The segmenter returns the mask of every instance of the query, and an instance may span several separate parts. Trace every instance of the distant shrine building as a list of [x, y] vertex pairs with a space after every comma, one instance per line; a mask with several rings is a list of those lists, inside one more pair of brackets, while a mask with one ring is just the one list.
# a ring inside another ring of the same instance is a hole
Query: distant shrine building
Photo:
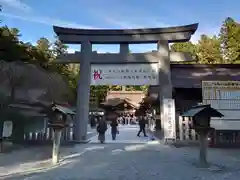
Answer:
[[106, 100], [100, 104], [100, 107], [104, 109], [105, 109], [106, 120], [111, 121], [112, 119], [116, 119], [119, 115], [135, 115], [136, 109], [137, 111], [140, 107], [142, 102], [146, 95], [146, 92], [140, 91], [128, 91], [123, 90], [119, 91], [109, 91], [106, 96]]
[[[80, 77], [79, 82], [76, 115], [75, 141], [85, 141], [86, 139], [88, 117], [89, 115], [89, 103], [90, 85], [118, 85], [122, 86], [129, 85], [148, 85], [150, 86], [146, 97], [143, 98], [145, 105], [149, 104], [157, 110], [159, 126], [163, 128], [165, 120], [163, 114], [163, 99], [175, 99], [176, 112], [181, 112], [196, 104], [204, 102], [202, 85], [203, 81], [228, 81], [230, 80], [239, 81], [240, 73], [240, 65], [220, 65], [179, 64], [182, 62], [192, 61], [192, 56], [188, 53], [170, 52], [169, 43], [189, 41], [191, 37], [197, 29], [198, 24], [190, 24], [192, 25], [164, 28], [134, 29], [126, 29], [118, 30], [110, 29], [106, 30], [82, 29], [75, 29], [59, 27], [54, 26], [54, 31], [62, 42], [66, 44], [77, 44], [81, 45], [80, 51], [73, 53], [63, 55], [59, 58], [58, 63], [80, 63]], [[151, 52], [141, 53], [129, 53], [129, 44], [140, 44], [142, 43], [157, 43], [157, 49]], [[126, 103], [125, 110], [130, 111], [140, 104], [134, 100], [124, 98], [118, 101], [112, 101], [108, 99], [104, 102], [105, 107], [113, 105], [120, 106], [124, 109]], [[92, 44], [120, 44], [119, 53], [98, 53], [92, 51]], [[206, 103], [214, 103], [214, 99], [211, 102], [206, 99]], [[217, 125], [219, 121], [216, 121], [216, 126], [225, 129]], [[236, 124], [238, 130], [240, 130], [240, 126]]]

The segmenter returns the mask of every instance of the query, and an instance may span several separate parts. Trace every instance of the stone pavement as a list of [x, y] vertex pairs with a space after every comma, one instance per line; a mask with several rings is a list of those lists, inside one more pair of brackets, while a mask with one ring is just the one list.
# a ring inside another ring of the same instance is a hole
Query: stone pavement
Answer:
[[240, 160], [239, 151], [234, 151], [237, 155], [230, 156], [228, 150], [213, 149], [209, 149], [208, 158], [212, 164], [211, 168], [205, 169], [200, 169], [197, 165], [197, 158], [199, 153], [197, 148], [176, 148], [164, 145], [156, 141], [151, 141], [147, 138], [140, 138], [136, 137], [136, 127], [121, 127], [119, 136], [117, 138], [116, 142], [112, 143], [111, 138], [107, 137], [107, 144], [96, 144], [96, 137], [93, 137], [91, 143], [82, 145], [78, 145], [71, 149], [71, 154], [62, 157], [60, 164], [56, 167], [50, 167], [40, 170], [27, 173], [20, 173], [16, 175], [0, 176], [0, 178], [16, 180], [41, 180], [45, 179], [50, 180], [133, 180], [216, 180], [238, 180], [240, 177]]
[[[108, 129], [106, 133], [106, 143], [140, 143], [145, 143], [149, 141], [149, 137], [143, 137], [143, 134], [141, 134], [141, 137], [138, 137], [136, 136], [138, 131], [138, 125], [119, 125], [119, 134], [117, 136], [115, 142], [113, 139], [112, 141], [111, 132], [111, 128]], [[95, 137], [90, 138], [90, 143], [99, 143], [98, 138], [98, 136], [93, 136]]]

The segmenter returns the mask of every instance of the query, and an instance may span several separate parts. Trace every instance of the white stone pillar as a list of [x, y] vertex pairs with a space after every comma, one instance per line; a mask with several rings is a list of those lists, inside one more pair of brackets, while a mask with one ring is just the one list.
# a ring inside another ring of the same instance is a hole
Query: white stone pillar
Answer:
[[92, 53], [92, 44], [89, 42], [83, 42], [81, 45], [81, 49], [82, 57], [80, 65], [80, 75], [78, 83], [77, 102], [76, 116], [75, 123], [74, 140], [78, 142], [83, 142], [87, 141], [87, 130], [89, 119], [89, 106], [90, 86], [91, 81], [90, 77], [91, 69], [90, 61]]
[[163, 58], [159, 60], [159, 88], [160, 106], [160, 110], [161, 126], [163, 133], [164, 131], [164, 121], [165, 121], [163, 113], [163, 99], [166, 98], [172, 98], [172, 86], [171, 79], [170, 60], [170, 53], [168, 41], [159, 41], [157, 45], [157, 49], [160, 54], [161, 52], [161, 54]]
[[53, 146], [52, 155], [52, 162], [54, 165], [58, 163], [59, 161], [60, 146], [61, 138], [62, 129], [55, 129], [54, 132]]

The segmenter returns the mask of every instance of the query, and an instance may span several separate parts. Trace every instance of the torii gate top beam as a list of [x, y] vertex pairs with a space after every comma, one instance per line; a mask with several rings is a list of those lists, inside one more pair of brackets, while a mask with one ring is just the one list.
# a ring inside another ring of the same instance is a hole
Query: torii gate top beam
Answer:
[[156, 43], [161, 40], [168, 41], [169, 43], [178, 42], [182, 42], [189, 41], [192, 35], [194, 34], [198, 27], [198, 23], [193, 24], [182, 26], [171, 27], [163, 28], [154, 28], [132, 29], [76, 29], [63, 27], [53, 26], [54, 32], [58, 35], [60, 40], [64, 43], [69, 44], [80, 44], [84, 42], [89, 41], [93, 44], [119, 44], [126, 43], [131, 44], [152, 43]]

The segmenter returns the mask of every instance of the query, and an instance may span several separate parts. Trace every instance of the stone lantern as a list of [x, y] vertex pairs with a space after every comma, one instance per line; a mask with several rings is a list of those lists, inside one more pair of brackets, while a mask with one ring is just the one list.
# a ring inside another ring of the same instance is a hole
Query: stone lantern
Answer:
[[209, 132], [210, 132], [214, 129], [210, 126], [211, 117], [223, 117], [223, 114], [222, 114], [215, 109], [213, 108], [209, 105], [196, 105], [198, 106], [194, 106], [190, 109], [182, 114], [183, 117], [191, 117], [192, 119], [192, 126], [193, 128], [199, 136], [200, 146], [200, 152], [199, 161], [201, 166], [206, 166], [207, 164], [207, 157], [206, 159], [207, 153], [207, 139]]
[[63, 129], [68, 126], [67, 117], [67, 115], [75, 115], [75, 113], [70, 109], [59, 105], [53, 104], [52, 104], [48, 110], [48, 114], [49, 120], [48, 127], [52, 128], [54, 132], [53, 147], [52, 156], [52, 160], [53, 164], [54, 164], [58, 163], [59, 159], [59, 151], [60, 147], [61, 135]]
[[48, 127], [49, 127], [53, 129], [54, 130], [61, 130], [66, 127], [68, 126], [67, 121], [67, 116], [66, 118], [67, 114], [66, 113], [61, 111], [60, 109], [59, 111], [59, 107], [54, 106], [55, 107], [52, 107], [53, 112], [53, 116], [52, 116], [50, 120], [49, 118]]

